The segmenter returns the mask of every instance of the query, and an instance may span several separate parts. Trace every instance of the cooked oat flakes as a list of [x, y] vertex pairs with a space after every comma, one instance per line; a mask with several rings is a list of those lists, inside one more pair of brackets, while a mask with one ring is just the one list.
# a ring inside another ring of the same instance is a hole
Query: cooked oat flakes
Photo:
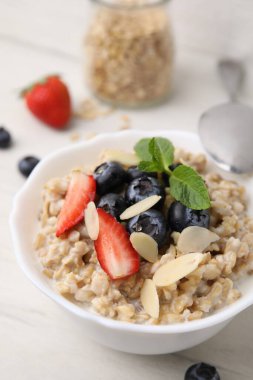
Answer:
[[[92, 310], [104, 316], [118, 320], [141, 324], [168, 324], [193, 320], [201, 318], [216, 310], [234, 302], [241, 296], [236, 287], [236, 281], [237, 277], [253, 270], [253, 221], [247, 214], [247, 205], [244, 187], [235, 182], [224, 179], [216, 173], [205, 173], [206, 160], [204, 155], [193, 154], [180, 150], [176, 150], [175, 155], [177, 161], [184, 162], [196, 168], [203, 175], [208, 188], [211, 200], [211, 221], [210, 230], [219, 236], [219, 240], [212, 242], [203, 254], [202, 262], [195, 270], [179, 281], [168, 286], [156, 287], [160, 305], [159, 317], [151, 317], [144, 309], [141, 302], [141, 292], [146, 279], [152, 279], [157, 270], [163, 265], [174, 259], [183, 255], [177, 245], [180, 233], [175, 231], [172, 235], [172, 242], [166, 249], [163, 255], [159, 254], [156, 263], [150, 263], [142, 259], [139, 272], [126, 279], [112, 281], [102, 269], [98, 262], [93, 242], [89, 237], [84, 222], [80, 222], [71, 231], [60, 238], [55, 237], [57, 218], [61, 209], [70, 179], [70, 175], [63, 178], [53, 178], [45, 185], [42, 195], [42, 204], [39, 220], [39, 231], [34, 244], [44, 274], [49, 277], [56, 291], [82, 307], [88, 307]], [[164, 207], [168, 208], [172, 201], [171, 197], [168, 193]]]

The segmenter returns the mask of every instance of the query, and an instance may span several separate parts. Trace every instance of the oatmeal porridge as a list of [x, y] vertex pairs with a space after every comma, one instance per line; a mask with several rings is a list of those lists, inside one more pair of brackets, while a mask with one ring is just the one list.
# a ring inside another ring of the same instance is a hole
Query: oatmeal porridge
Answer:
[[117, 320], [140, 324], [168, 324], [200, 319], [219, 309], [236, 301], [241, 296], [236, 284], [237, 277], [250, 273], [253, 269], [253, 220], [248, 216], [245, 189], [240, 185], [206, 169], [206, 157], [202, 154], [194, 154], [174, 147], [168, 140], [162, 138], [142, 139], [135, 147], [135, 153], [105, 151], [96, 166], [88, 172], [76, 168], [64, 177], [51, 179], [44, 186], [39, 217], [39, 229], [34, 245], [43, 272], [50, 280], [56, 291], [73, 302], [101, 315]]

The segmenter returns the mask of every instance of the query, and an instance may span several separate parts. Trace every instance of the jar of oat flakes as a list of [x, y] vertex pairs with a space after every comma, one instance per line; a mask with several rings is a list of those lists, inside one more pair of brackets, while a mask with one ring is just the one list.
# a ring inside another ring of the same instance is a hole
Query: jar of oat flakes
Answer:
[[133, 107], [155, 104], [167, 98], [170, 91], [172, 78], [173, 46], [169, 20], [166, 7], [168, 0], [91, 0], [94, 5], [94, 15], [85, 40], [86, 53], [85, 57], [87, 80], [92, 91], [97, 97], [114, 105]]

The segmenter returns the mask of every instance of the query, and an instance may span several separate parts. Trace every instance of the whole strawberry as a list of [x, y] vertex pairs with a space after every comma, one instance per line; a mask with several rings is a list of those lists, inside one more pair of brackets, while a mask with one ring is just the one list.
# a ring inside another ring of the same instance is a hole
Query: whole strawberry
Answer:
[[67, 87], [58, 76], [54, 75], [46, 77], [42, 80], [35, 83], [31, 86], [22, 92], [22, 96], [24, 96], [27, 106], [32, 113], [39, 119], [46, 124], [54, 128], [59, 129], [63, 128], [68, 122], [71, 116], [71, 101], [69, 92]]

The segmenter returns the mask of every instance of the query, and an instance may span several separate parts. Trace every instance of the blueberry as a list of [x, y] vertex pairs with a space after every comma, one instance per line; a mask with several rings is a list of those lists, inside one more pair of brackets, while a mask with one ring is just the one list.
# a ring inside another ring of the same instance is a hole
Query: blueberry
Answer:
[[197, 363], [188, 368], [186, 372], [184, 380], [220, 380], [220, 376], [215, 367], [205, 363]]
[[157, 173], [155, 172], [144, 172], [139, 170], [137, 166], [131, 166], [133, 167], [129, 167], [127, 171], [128, 181], [130, 182], [137, 178], [144, 177], [148, 176], [151, 177], [157, 178]]
[[172, 172], [173, 171], [178, 167], [182, 165], [182, 163], [174, 163], [170, 165], [169, 168]]
[[99, 195], [103, 195], [111, 191], [116, 189], [126, 181], [126, 173], [122, 166], [119, 163], [115, 162], [105, 162], [98, 166], [95, 170], [93, 175], [96, 181], [97, 187], [97, 192]]
[[159, 204], [160, 206], [163, 202], [165, 197], [165, 191], [164, 186], [161, 185], [156, 178], [145, 176], [147, 177], [143, 177], [137, 178], [131, 182], [130, 183], [127, 188], [126, 191], [125, 195], [126, 199], [129, 204], [133, 204], [138, 202], [148, 197], [153, 195], [157, 195], [162, 197], [160, 201], [159, 200]]
[[192, 226], [198, 226], [208, 228], [210, 223], [210, 217], [209, 210], [195, 210], [188, 208], [181, 203], [176, 201], [171, 204], [168, 213], [168, 225], [171, 230], [180, 232], [187, 227]]
[[20, 172], [26, 177], [28, 177], [31, 173], [35, 167], [39, 162], [39, 159], [35, 157], [31, 156], [27, 156], [25, 157], [19, 161], [18, 166]]
[[169, 175], [167, 173], [163, 172], [162, 175], [162, 180], [164, 184], [165, 187], [169, 187], [170, 186], [169, 181]]
[[9, 132], [3, 127], [0, 127], [0, 148], [8, 148], [11, 144], [11, 136]]
[[166, 237], [167, 233], [166, 228], [166, 221], [163, 215], [160, 211], [153, 209], [144, 212], [134, 217], [129, 220], [126, 227], [128, 232], [131, 234], [133, 232], [142, 232], [147, 234], [153, 238], [157, 242], [160, 248], [166, 241]]
[[118, 220], [120, 215], [128, 206], [125, 200], [122, 196], [113, 193], [109, 193], [101, 197], [97, 205], [98, 208], [102, 208], [105, 211], [113, 216]]

